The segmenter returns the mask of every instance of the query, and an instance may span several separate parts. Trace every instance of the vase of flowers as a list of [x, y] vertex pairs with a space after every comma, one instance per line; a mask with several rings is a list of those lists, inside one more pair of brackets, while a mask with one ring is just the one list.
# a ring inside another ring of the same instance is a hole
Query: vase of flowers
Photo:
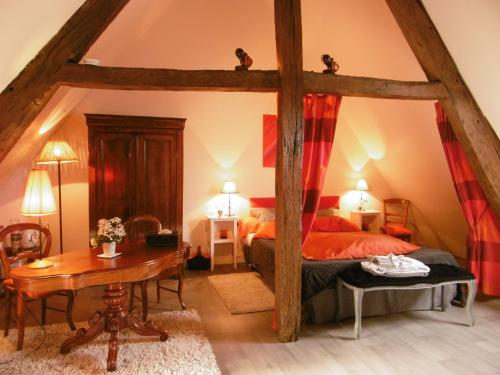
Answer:
[[116, 249], [116, 243], [119, 243], [126, 235], [124, 227], [119, 217], [114, 217], [108, 220], [106, 219], [101, 219], [98, 221], [97, 242], [102, 245], [103, 252], [105, 256], [114, 256]]

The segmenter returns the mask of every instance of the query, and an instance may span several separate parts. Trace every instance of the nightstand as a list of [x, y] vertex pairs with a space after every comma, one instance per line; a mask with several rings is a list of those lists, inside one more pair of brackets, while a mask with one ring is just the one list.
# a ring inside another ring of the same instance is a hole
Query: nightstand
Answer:
[[378, 221], [378, 217], [382, 212], [378, 210], [362, 210], [364, 211], [356, 210], [351, 210], [351, 221], [361, 228], [361, 230], [371, 232], [378, 232], [379, 226]]
[[[207, 217], [209, 224], [209, 236], [210, 254], [211, 270], [214, 271], [214, 261], [215, 247], [217, 244], [221, 244], [228, 243], [233, 244], [233, 260], [234, 268], [237, 269], [237, 259], [238, 237], [238, 231], [237, 227], [238, 223], [238, 216], [232, 216], [228, 217], [222, 216], [224, 217]], [[227, 238], [221, 238], [221, 230], [225, 230], [223, 229], [227, 230]]]

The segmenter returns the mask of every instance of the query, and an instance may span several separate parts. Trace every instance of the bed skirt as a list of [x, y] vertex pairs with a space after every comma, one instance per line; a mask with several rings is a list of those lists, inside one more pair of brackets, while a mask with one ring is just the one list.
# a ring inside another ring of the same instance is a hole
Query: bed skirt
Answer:
[[[428, 310], [440, 308], [441, 300], [441, 287], [436, 288], [417, 290], [392, 290], [372, 291], [363, 295], [363, 317], [376, 316], [409, 311]], [[323, 290], [302, 304], [302, 309], [301, 320], [302, 324], [320, 324], [324, 323], [335, 322], [337, 310], [337, 297], [336, 288]], [[342, 320], [354, 317], [354, 305], [353, 292], [348, 289], [343, 289], [343, 310], [340, 319]], [[456, 285], [446, 285], [444, 289], [445, 293], [444, 301], [447, 308], [455, 297], [457, 288]]]

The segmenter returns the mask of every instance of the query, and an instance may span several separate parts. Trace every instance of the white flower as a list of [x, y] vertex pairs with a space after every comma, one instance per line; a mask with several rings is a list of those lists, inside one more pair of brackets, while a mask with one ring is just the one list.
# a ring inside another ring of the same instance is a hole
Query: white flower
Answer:
[[124, 227], [119, 217], [115, 217], [108, 220], [104, 219], [99, 219], [98, 224], [97, 239], [99, 243], [114, 242], [120, 242], [126, 234]]

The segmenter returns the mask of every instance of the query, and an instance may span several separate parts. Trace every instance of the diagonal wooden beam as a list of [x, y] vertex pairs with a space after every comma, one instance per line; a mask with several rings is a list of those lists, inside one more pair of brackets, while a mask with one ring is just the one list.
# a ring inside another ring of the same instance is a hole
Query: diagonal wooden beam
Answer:
[[275, 262], [276, 315], [279, 339], [284, 342], [297, 341], [300, 328], [301, 298], [301, 215], [303, 136], [304, 121], [303, 116], [303, 68], [301, 16], [300, 0], [274, 0], [276, 45], [279, 72], [281, 77], [281, 87], [278, 93], [278, 135], [275, 185], [276, 195], [276, 239]]
[[62, 27], [59, 31], [43, 48], [36, 56], [4, 90], [0, 95], [0, 142], [0, 162], [1, 162], [53, 95], [58, 87], [55, 77], [59, 69], [68, 62], [78, 62], [126, 4], [129, 0], [87, 0]]
[[495, 132], [486, 118], [483, 114], [461, 76], [458, 69], [433, 23], [420, 0], [385, 0], [421, 66], [430, 81], [439, 80], [445, 85], [450, 97], [441, 101], [451, 125], [467, 156], [476, 173], [479, 182], [488, 200], [499, 217], [500, 215], [500, 142]]

